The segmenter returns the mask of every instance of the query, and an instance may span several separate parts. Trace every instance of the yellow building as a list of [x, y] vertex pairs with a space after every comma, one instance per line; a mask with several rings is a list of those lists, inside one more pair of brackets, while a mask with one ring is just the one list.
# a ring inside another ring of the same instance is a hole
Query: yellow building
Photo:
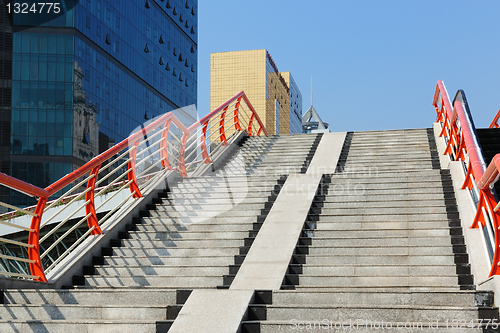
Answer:
[[211, 53], [211, 111], [240, 91], [244, 91], [263, 122], [269, 134], [276, 134], [301, 133], [302, 99], [300, 92], [290, 72], [279, 72], [270, 54], [265, 49], [257, 50]]

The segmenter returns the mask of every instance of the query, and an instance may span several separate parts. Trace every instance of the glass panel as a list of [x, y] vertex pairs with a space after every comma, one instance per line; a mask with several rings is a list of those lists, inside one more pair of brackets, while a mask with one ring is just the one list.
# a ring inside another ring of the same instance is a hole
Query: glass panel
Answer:
[[25, 54], [21, 55], [21, 79], [24, 80], [29, 80], [29, 69], [30, 55], [28, 54]]
[[55, 54], [57, 49], [57, 45], [56, 36], [54, 35], [48, 35], [48, 53]]
[[40, 53], [46, 53], [47, 51], [47, 35], [45, 34], [39, 34], [38, 37], [38, 49]]
[[29, 107], [33, 108], [37, 107], [38, 103], [38, 82], [31, 82], [30, 85], [30, 96]]
[[34, 54], [32, 54], [30, 58], [29, 71], [30, 69], [30, 80], [38, 80], [39, 76], [39, 59], [38, 55]]
[[55, 81], [56, 79], [57, 63], [56, 59], [57, 59], [55, 55], [49, 55], [48, 58], [48, 71], [47, 75], [48, 77], [48, 81]]
[[16, 54], [14, 54], [13, 57], [13, 66], [12, 79], [15, 80], [20, 80], [21, 78], [21, 56]]
[[64, 64], [65, 57], [62, 55], [58, 55], [57, 58], [57, 65], [56, 80], [60, 82], [62, 82], [64, 81], [65, 67], [65, 62]]
[[64, 35], [57, 35], [57, 54], [61, 54], [61, 55], [65, 53], [66, 47], [66, 36]]
[[22, 38], [23, 34], [22, 33], [18, 33], [13, 35], [13, 52], [17, 52], [18, 53], [22, 52]]
[[22, 44], [22, 52], [25, 53], [29, 53], [30, 51], [30, 34], [26, 33], [23, 33]]
[[21, 101], [20, 97], [21, 93], [20, 88], [21, 86], [19, 81], [16, 81], [12, 82], [12, 106], [15, 107], [20, 107], [21, 105]]
[[22, 108], [27, 108], [29, 105], [30, 94], [29, 89], [29, 82], [21, 82], [21, 87], [20, 91], [21, 91], [20, 97], [21, 105]]
[[43, 54], [41, 54], [39, 55], [38, 74], [38, 79], [41, 81], [47, 81], [47, 70], [48, 62], [47, 55]]

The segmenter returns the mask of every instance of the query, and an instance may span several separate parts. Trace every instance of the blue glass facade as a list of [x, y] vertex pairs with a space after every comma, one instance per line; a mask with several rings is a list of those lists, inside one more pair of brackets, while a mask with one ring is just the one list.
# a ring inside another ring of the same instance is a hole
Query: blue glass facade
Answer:
[[[196, 104], [197, 90], [197, 0], [81, 0], [77, 2], [66, 1], [68, 12], [47, 22], [38, 22], [14, 15], [14, 23], [24, 25], [18, 32], [14, 26], [12, 54], [12, 81], [10, 163], [12, 175], [42, 187], [46, 186], [128, 136], [131, 131], [153, 117], [187, 105]], [[188, 125], [196, 120], [196, 115], [180, 111], [175, 111], [178, 118]], [[21, 197], [14, 197], [10, 200], [22, 205]], [[39, 25], [31, 27], [25, 25]]]
[[290, 124], [289, 123], [290, 129], [290, 134], [297, 134], [302, 133], [302, 96], [300, 91], [295, 81], [290, 73], [287, 73], [286, 79], [289, 85], [289, 97], [290, 107], [289, 105], [290, 111], [289, 109], [290, 114], [289, 118]]

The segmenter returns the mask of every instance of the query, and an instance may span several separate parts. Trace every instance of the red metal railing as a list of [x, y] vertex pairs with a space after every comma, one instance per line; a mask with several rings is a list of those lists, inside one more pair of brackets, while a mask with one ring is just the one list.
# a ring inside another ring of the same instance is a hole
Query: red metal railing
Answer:
[[463, 161], [465, 169], [465, 180], [461, 189], [468, 189], [477, 202], [477, 210], [471, 228], [487, 228], [489, 235], [494, 234], [493, 243], [490, 239], [485, 240], [492, 243], [493, 253], [490, 276], [500, 274], [500, 230], [500, 214], [496, 200], [490, 189], [498, 179], [500, 163], [500, 155], [496, 155], [486, 170], [481, 150], [477, 141], [472, 121], [461, 100], [456, 98], [452, 109], [446, 89], [442, 81], [438, 81], [433, 103], [437, 113], [437, 120], [442, 126], [440, 136], [444, 136], [447, 143], [444, 153], [449, 155], [452, 161]]
[[500, 127], [498, 123], [498, 121], [500, 117], [500, 110], [499, 110], [489, 126], [489, 128], [498, 128]]
[[[31, 278], [37, 281], [47, 281], [46, 272], [51, 269], [58, 263], [88, 235], [102, 235], [100, 225], [110, 217], [114, 212], [125, 204], [144, 195], [152, 181], [164, 176], [169, 172], [177, 172], [184, 177], [196, 172], [203, 164], [211, 163], [211, 153], [221, 146], [227, 145], [229, 138], [236, 132], [246, 131], [247, 135], [255, 135], [268, 134], [258, 115], [243, 91], [237, 94], [187, 129], [171, 112], [160, 117], [76, 170], [44, 189], [37, 187], [4, 174], [0, 173], [0, 184], [30, 196], [35, 196], [39, 198], [34, 211], [19, 208], [6, 203], [0, 204], [23, 214], [28, 214], [32, 216], [30, 228], [18, 225], [1, 218], [0, 224], [28, 231], [28, 242], [24, 243], [6, 238], [0, 238], [0, 242], [27, 248], [29, 258], [0, 254], [1, 259], [29, 263], [30, 274], [0, 271], [2, 275]], [[51, 257], [51, 251], [59, 244], [53, 241], [42, 254], [40, 245], [84, 207], [85, 215], [62, 236], [58, 236], [59, 242], [86, 220], [89, 230], [71, 245], [70, 249], [44, 266], [41, 259]], [[119, 204], [98, 220], [97, 211], [126, 187], [130, 188], [130, 194]], [[40, 228], [54, 220], [64, 209], [83, 200], [78, 209], [72, 208], [70, 212], [66, 212], [67, 217], [41, 238]], [[96, 207], [96, 197], [105, 194], [116, 186], [120, 189]], [[47, 203], [49, 198], [69, 185], [74, 185], [71, 189], [49, 205]], [[60, 206], [50, 218], [42, 221], [43, 213], [53, 208], [65, 200], [70, 202]], [[103, 182], [110, 182], [106, 186], [97, 188]], [[160, 170], [151, 174], [147, 173], [155, 168]], [[86, 189], [81, 191], [86, 182]], [[144, 169], [140, 173], [138, 168]], [[146, 166], [149, 161], [151, 166]]]

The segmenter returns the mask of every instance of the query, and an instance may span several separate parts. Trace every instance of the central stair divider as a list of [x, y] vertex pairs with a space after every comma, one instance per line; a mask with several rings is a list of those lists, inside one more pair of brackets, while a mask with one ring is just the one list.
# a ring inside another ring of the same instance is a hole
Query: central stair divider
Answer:
[[335, 172], [345, 139], [346, 132], [323, 135], [305, 174], [289, 174], [251, 246], [228, 290], [194, 290], [180, 311], [168, 333], [185, 332], [225, 333], [238, 332], [245, 317], [249, 315], [249, 305], [252, 304], [257, 290], [279, 290], [286, 274], [298, 240], [302, 233], [303, 227], [324, 174]]

